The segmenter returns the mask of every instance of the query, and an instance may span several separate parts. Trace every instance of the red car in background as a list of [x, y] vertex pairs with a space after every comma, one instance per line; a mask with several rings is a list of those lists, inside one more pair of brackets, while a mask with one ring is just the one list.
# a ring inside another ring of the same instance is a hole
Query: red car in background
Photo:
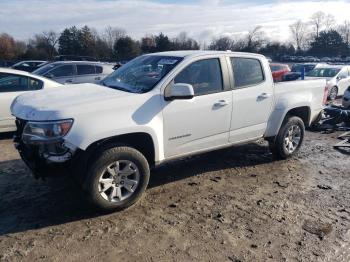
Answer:
[[289, 73], [291, 70], [289, 66], [285, 64], [271, 63], [270, 66], [271, 69], [274, 82], [279, 82], [283, 81], [283, 76]]

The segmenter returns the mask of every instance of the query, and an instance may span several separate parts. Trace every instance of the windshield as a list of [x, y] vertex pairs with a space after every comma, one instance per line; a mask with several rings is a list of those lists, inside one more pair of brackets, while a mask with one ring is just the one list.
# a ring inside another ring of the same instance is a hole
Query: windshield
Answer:
[[48, 64], [41, 67], [32, 72], [32, 74], [40, 75], [44, 75], [45, 74], [52, 69], [56, 67], [61, 65], [60, 63], [54, 64]]
[[134, 93], [144, 93], [149, 91], [154, 88], [156, 84], [176, 66], [182, 59], [181, 57], [165, 56], [149, 55], [141, 56], [131, 61], [118, 69], [110, 75], [105, 78], [102, 82], [103, 85], [116, 89]]
[[337, 75], [339, 73], [340, 69], [341, 68], [315, 68], [307, 74], [307, 76], [312, 77], [333, 77]]

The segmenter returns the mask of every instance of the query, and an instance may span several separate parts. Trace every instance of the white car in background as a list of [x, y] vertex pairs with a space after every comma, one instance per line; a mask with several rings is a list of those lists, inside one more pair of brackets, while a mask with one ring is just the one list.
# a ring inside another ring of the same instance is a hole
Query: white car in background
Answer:
[[79, 61], [59, 61], [57, 62], [49, 63], [32, 72], [33, 74], [40, 75], [58, 82], [62, 84], [69, 84], [92, 83], [98, 83], [108, 75], [114, 72], [112, 64], [103, 63], [99, 62]]
[[39, 76], [33, 75], [24, 71], [17, 70], [5, 68], [0, 68], [0, 132], [10, 132], [16, 130], [15, 119], [11, 114], [10, 109], [11, 104], [16, 97], [21, 94], [31, 91], [35, 91], [54, 87], [61, 86], [61, 84], [46, 78]]
[[307, 73], [307, 77], [314, 78], [323, 78], [327, 79], [328, 94], [328, 98], [333, 101], [338, 96], [343, 96], [345, 91], [350, 85], [350, 66], [336, 65], [320, 65], [315, 68], [311, 71]]

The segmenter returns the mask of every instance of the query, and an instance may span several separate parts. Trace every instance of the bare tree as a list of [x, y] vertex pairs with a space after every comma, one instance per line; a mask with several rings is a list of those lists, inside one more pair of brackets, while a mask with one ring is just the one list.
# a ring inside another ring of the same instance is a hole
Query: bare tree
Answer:
[[108, 46], [111, 50], [113, 50], [114, 44], [121, 38], [126, 36], [126, 32], [124, 29], [116, 27], [108, 26], [107, 26], [104, 32], [103, 37]]
[[336, 21], [334, 16], [330, 14], [328, 14], [327, 16], [326, 14], [325, 21], [325, 28], [327, 31], [331, 30], [334, 25], [335, 25]]
[[260, 26], [256, 26], [253, 30], [249, 31], [247, 36], [246, 37], [246, 51], [254, 52], [258, 50], [263, 44], [265, 40], [265, 34], [262, 30], [262, 27]]
[[295, 43], [298, 50], [302, 50], [305, 46], [307, 39], [307, 24], [300, 20], [298, 20], [298, 21], [291, 25], [290, 26], [290, 31], [292, 35], [292, 37]]
[[42, 34], [42, 36], [45, 42], [46, 42], [48, 55], [50, 59], [52, 59], [56, 52], [56, 48], [58, 43], [59, 37], [59, 35], [55, 32], [51, 30], [49, 31], [44, 31]]
[[209, 46], [209, 50], [221, 50], [219, 51], [233, 50], [234, 46], [234, 40], [228, 37], [222, 36], [222, 37], [215, 39], [213, 39], [213, 40]]
[[344, 23], [343, 24], [339, 26], [338, 31], [342, 37], [344, 41], [347, 45], [348, 47], [350, 43], [350, 21], [344, 21]]
[[187, 32], [183, 32], [185, 31], [181, 32], [174, 38], [172, 40], [173, 49], [176, 50], [198, 50], [200, 47], [197, 41], [189, 37], [188, 36]]
[[319, 33], [324, 25], [326, 16], [324, 12], [320, 11], [315, 13], [311, 16], [311, 23], [313, 26], [316, 32], [315, 37], [317, 38], [319, 35]]

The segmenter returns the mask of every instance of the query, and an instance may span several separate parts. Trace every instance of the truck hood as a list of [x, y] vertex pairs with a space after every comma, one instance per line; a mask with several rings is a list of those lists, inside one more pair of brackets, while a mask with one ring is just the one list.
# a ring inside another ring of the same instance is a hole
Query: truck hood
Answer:
[[36, 121], [42, 121], [62, 119], [67, 118], [71, 118], [80, 113], [87, 113], [91, 110], [97, 110], [107, 104], [110, 105], [117, 105], [120, 103], [108, 102], [111, 100], [118, 100], [130, 96], [135, 96], [138, 94], [129, 93], [94, 84], [79, 84], [77, 85], [67, 85], [60, 87], [40, 91], [32, 92], [18, 96], [11, 105], [11, 111], [14, 116], [21, 119]]

